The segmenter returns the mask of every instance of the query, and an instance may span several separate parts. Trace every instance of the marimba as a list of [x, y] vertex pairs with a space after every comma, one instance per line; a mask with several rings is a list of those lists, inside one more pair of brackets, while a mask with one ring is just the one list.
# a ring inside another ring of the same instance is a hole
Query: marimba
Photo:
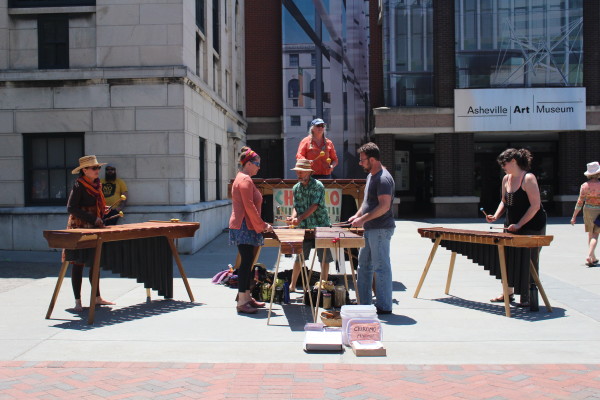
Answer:
[[[509, 286], [514, 287], [517, 293], [528, 290], [530, 273], [539, 290], [547, 308], [551, 313], [552, 309], [534, 266], [530, 261], [530, 249], [549, 245], [553, 241], [553, 236], [541, 235], [517, 235], [505, 232], [501, 233], [433, 227], [434, 228], [419, 228], [418, 231], [421, 236], [433, 240], [434, 244], [416, 290], [413, 297], [418, 297], [419, 293], [439, 245], [446, 248], [452, 252], [445, 293], [449, 293], [456, 254], [464, 255], [481, 265], [502, 281], [506, 316], [510, 317], [510, 304], [508, 290]], [[520, 267], [525, 263], [525, 268]]]
[[[301, 264], [301, 276], [304, 293], [309, 292], [309, 300], [315, 323], [318, 315], [319, 301], [314, 306], [310, 292], [310, 278], [312, 274], [314, 266], [314, 261], [318, 256], [315, 254], [309, 272], [304, 268], [304, 259], [302, 245], [305, 240], [315, 240], [315, 252], [319, 249], [334, 248], [341, 248], [347, 250], [350, 262], [354, 286], [356, 288], [356, 278], [353, 265], [352, 255], [350, 249], [353, 248], [364, 247], [364, 238], [362, 238], [363, 228], [358, 229], [354, 228], [350, 229], [337, 227], [330, 228], [324, 227], [320, 227], [315, 229], [301, 229], [275, 228], [273, 233], [266, 233], [264, 247], [279, 247], [279, 252], [275, 269], [274, 278], [274, 283], [277, 279], [278, 269], [281, 255], [299, 255]], [[270, 322], [274, 293], [272, 290], [268, 316], [268, 325]], [[254, 263], [258, 259], [260, 248], [255, 256]], [[347, 278], [344, 274], [346, 289], [348, 289]], [[319, 285], [317, 300], [319, 299], [321, 285]]]
[[[319, 249], [329, 249], [336, 254], [334, 258], [338, 262], [343, 262], [343, 260], [339, 260], [341, 249], [346, 251], [350, 264], [350, 268], [356, 295], [357, 303], [360, 303], [356, 277], [351, 249], [354, 248], [361, 248], [365, 246], [365, 240], [363, 236], [364, 229], [349, 229], [338, 227], [317, 227], [315, 235], [315, 252]], [[314, 321], [315, 323], [318, 315], [319, 303], [317, 300], [314, 315]], [[346, 290], [348, 290], [348, 285], [347, 276], [344, 270], [344, 278]], [[320, 283], [318, 286], [317, 299], [320, 299], [321, 289]], [[316, 257], [313, 257], [310, 271], [312, 272]]]
[[[304, 229], [279, 229], [275, 228], [273, 234], [265, 238], [265, 246], [277, 246], [279, 249], [275, 268], [267, 321], [269, 326], [275, 292], [275, 282], [277, 282], [277, 278], [280, 261], [282, 255], [298, 255], [300, 260], [301, 270], [301, 277], [304, 293], [309, 290], [309, 277], [304, 267], [303, 242], [304, 242], [306, 233]], [[311, 310], [313, 309], [312, 296], [309, 296]], [[258, 257], [258, 252], [255, 257], [255, 262]]]
[[149, 221], [149, 222], [118, 225], [94, 229], [80, 229], [48, 230], [43, 233], [51, 248], [65, 248], [67, 256], [62, 265], [53, 295], [45, 319], [50, 318], [68, 266], [70, 261], [87, 264], [92, 268], [92, 284], [88, 324], [93, 324], [100, 267], [130, 278], [135, 278], [147, 288], [152, 288], [167, 298], [171, 298], [173, 293], [173, 271], [172, 258], [175, 258], [189, 297], [193, 303], [194, 298], [174, 242], [176, 238], [193, 237], [200, 224], [196, 222]]

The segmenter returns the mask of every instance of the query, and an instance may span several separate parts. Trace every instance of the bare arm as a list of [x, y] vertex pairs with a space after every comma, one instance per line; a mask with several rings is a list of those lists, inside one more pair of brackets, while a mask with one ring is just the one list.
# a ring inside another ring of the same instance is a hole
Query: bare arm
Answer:
[[508, 179], [508, 175], [505, 175], [502, 181], [501, 196], [501, 200], [499, 204], [497, 209], [493, 215], [489, 213], [486, 217], [487, 222], [491, 223], [496, 221], [504, 214], [505, 210], [505, 208], [503, 200], [505, 198], [506, 190], [506, 183]]
[[366, 221], [375, 219], [383, 215], [390, 209], [392, 202], [392, 196], [388, 194], [383, 194], [378, 196], [378, 206], [371, 211], [356, 218], [351, 220], [353, 227], [362, 227]]

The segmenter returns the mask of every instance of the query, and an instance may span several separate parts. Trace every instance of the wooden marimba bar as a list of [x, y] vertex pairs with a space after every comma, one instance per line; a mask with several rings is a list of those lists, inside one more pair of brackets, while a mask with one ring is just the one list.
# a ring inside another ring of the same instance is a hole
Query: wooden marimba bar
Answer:
[[[517, 235], [505, 232], [491, 232], [435, 227], [431, 228], [419, 228], [418, 231], [421, 236], [433, 240], [434, 244], [416, 290], [413, 297], [418, 297], [419, 293], [439, 245], [448, 248], [452, 252], [445, 293], [449, 293], [456, 255], [458, 253], [466, 256], [475, 262], [482, 265], [492, 273], [497, 266], [502, 284], [506, 316], [510, 317], [510, 304], [508, 290], [507, 258], [514, 260], [518, 257], [527, 257], [528, 270], [523, 271], [522, 280], [526, 279], [528, 288], [529, 272], [539, 290], [547, 308], [551, 313], [552, 309], [535, 268], [529, 259], [529, 252], [515, 252], [519, 249], [531, 249], [549, 245], [553, 241], [553, 236], [543, 235]], [[495, 274], [498, 278], [498, 270]]]
[[[47, 230], [43, 234], [51, 248], [60, 248], [77, 251], [73, 253], [75, 260], [69, 259], [63, 262], [51, 301], [46, 316], [46, 320], [50, 318], [68, 266], [70, 261], [79, 261], [92, 260], [92, 286], [88, 319], [89, 325], [94, 322], [96, 295], [99, 283], [99, 270], [101, 262], [104, 244], [110, 246], [112, 242], [121, 242], [125, 244], [118, 249], [118, 257], [113, 256], [106, 268], [113, 269], [116, 263], [122, 263], [124, 259], [135, 260], [136, 256], [129, 253], [139, 253], [139, 239], [166, 238], [172, 256], [176, 261], [190, 299], [193, 303], [194, 298], [174, 242], [176, 238], [193, 237], [201, 224], [194, 222], [149, 221], [151, 222], [117, 225], [94, 229], [81, 229]], [[171, 268], [170, 275], [156, 277], [155, 274], [162, 275], [162, 271], [158, 272], [153, 268], [139, 265], [129, 269], [130, 278], [137, 278], [140, 282], [170, 279], [172, 292], [172, 259], [169, 255], [170, 263], [159, 269]], [[165, 297], [169, 297], [168, 290]]]

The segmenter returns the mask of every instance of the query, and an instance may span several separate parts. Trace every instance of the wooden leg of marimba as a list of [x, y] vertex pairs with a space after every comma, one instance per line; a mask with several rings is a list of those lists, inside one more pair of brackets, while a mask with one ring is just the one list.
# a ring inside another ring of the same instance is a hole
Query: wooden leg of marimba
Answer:
[[57, 298], [59, 292], [65, 275], [68, 267], [69, 262], [67, 261], [66, 261], [62, 263], [61, 267], [55, 288], [49, 307], [46, 315], [46, 319], [49, 319], [50, 317], [56, 302]]
[[309, 301], [310, 305], [310, 309], [313, 314], [313, 319], [315, 319], [314, 313], [313, 302], [312, 297], [310, 293], [310, 281], [308, 276], [308, 272], [305, 267], [305, 260], [302, 252], [299, 255], [301, 272], [300, 270], [302, 280], [304, 297], [308, 292]]
[[437, 249], [441, 241], [442, 236], [438, 236], [433, 246], [423, 272], [416, 290], [413, 296], [415, 298], [417, 298], [419, 294], [421, 288], [424, 282], [426, 276], [428, 272], [434, 257]]
[[456, 252], [452, 252], [451, 257], [446, 286], [445, 293], [447, 296], [449, 293], [450, 287], [453, 274], [453, 272], [456, 256]]
[[538, 288], [546, 307], [549, 312], [552, 312], [552, 308], [547, 297], [540, 280], [536, 270], [535, 267], [531, 261], [530, 262], [530, 272], [533, 279]]
[[150, 288], [146, 288], [146, 300], [149, 301], [151, 300], [151, 290]]
[[505, 312], [507, 317], [511, 317], [510, 304], [510, 295], [508, 289], [507, 275], [507, 271], [505, 255], [505, 250], [503, 245], [497, 245], [498, 249], [499, 257], [501, 272], [501, 277], [503, 290], [503, 294], [505, 307]]
[[95, 251], [94, 262], [92, 268], [92, 286], [90, 298], [90, 305], [88, 317], [88, 324], [93, 324], [94, 320], [96, 300], [99, 284], [99, 272], [101, 256], [102, 246], [103, 243], [101, 238], [99, 236], [97, 243]]
[[356, 273], [354, 268], [353, 257], [350, 247], [346, 249], [349, 258], [350, 268], [354, 287], [357, 303], [358, 304], [360, 304], [360, 300], [359, 295], [357, 283]]
[[173, 255], [175, 259], [181, 276], [185, 286], [191, 302], [194, 302], [193, 294], [186, 275], [179, 255], [176, 247], [172, 238], [167, 238]]
[[278, 270], [282, 253], [281, 250], [281, 245], [280, 245], [277, 257], [277, 260], [275, 268], [273, 282], [271, 286], [271, 292], [269, 308], [268, 315], [267, 325], [271, 324], [270, 323], [270, 318], [271, 316], [275, 293], [275, 285], [277, 280]]
[[314, 307], [314, 311], [313, 313], [314, 317], [314, 321], [315, 323], [317, 322], [317, 318], [320, 306], [321, 288], [322, 284], [322, 280], [319, 280], [318, 285], [317, 295], [316, 300]]

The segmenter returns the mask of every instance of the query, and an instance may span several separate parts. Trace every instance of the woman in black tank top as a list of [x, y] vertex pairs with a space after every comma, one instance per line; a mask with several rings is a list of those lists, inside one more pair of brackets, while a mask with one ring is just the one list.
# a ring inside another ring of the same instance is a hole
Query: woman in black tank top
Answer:
[[[528, 149], [507, 149], [498, 156], [497, 161], [506, 173], [502, 183], [502, 199], [495, 213], [486, 216], [486, 220], [491, 223], [496, 221], [505, 213], [505, 226], [508, 232], [520, 235], [544, 235], [546, 226], [546, 214], [541, 203], [540, 192], [535, 176], [528, 172], [531, 167], [532, 156]], [[514, 291], [521, 295], [521, 301], [517, 306], [529, 306], [529, 259], [538, 271], [539, 254], [540, 248], [530, 249], [530, 257], [523, 257], [521, 265], [512, 265], [522, 279], [514, 279], [521, 284], [515, 286]], [[494, 302], [504, 302], [503, 296], [490, 300]]]

